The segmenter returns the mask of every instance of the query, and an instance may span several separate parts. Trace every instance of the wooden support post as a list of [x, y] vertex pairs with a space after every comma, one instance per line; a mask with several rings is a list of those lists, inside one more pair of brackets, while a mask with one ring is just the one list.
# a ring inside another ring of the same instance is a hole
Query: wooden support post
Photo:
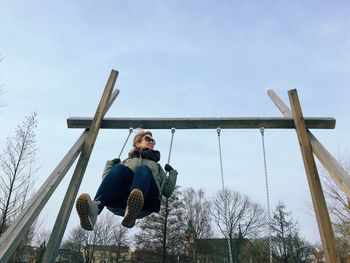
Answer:
[[79, 158], [71, 180], [54, 226], [43, 258], [43, 262], [54, 262], [68, 222], [80, 185], [93, 149], [103, 118], [108, 108], [108, 103], [118, 75], [118, 71], [112, 70], [109, 77], [99, 104], [93, 121], [90, 126], [89, 133], [85, 141]]
[[321, 184], [317, 169], [313, 155], [312, 150], [304, 120], [300, 104], [298, 98], [296, 90], [290, 90], [288, 93], [291, 104], [293, 115], [302, 155], [306, 172], [310, 190], [314, 208], [317, 220], [322, 243], [325, 254], [326, 260], [329, 263], [339, 263], [340, 261], [337, 254], [335, 238], [333, 231]]
[[[315, 155], [330, 175], [334, 180], [339, 188], [342, 189], [350, 200], [350, 177], [347, 173], [341, 166], [338, 162], [328, 151], [317, 139], [311, 132], [312, 131], [308, 130], [308, 134], [310, 142], [311, 142], [312, 150]], [[292, 112], [280, 98], [276, 94], [273, 90], [269, 90], [268, 94], [272, 100], [282, 113], [285, 117], [289, 118], [293, 116]]]

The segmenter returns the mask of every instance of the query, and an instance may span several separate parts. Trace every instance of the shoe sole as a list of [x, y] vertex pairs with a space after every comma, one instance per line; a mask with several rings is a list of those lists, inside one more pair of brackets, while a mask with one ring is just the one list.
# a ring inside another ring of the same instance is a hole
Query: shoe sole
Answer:
[[131, 192], [129, 197], [127, 201], [127, 206], [123, 221], [122, 220], [122, 225], [127, 228], [132, 228], [135, 224], [136, 219], [139, 212], [141, 212], [144, 202], [143, 195], [141, 191], [137, 189], [136, 189]]
[[88, 230], [93, 230], [93, 226], [89, 219], [89, 212], [90, 208], [89, 201], [89, 195], [87, 194], [81, 194], [77, 200], [76, 203], [76, 208], [78, 215], [80, 219], [80, 224], [83, 229]]

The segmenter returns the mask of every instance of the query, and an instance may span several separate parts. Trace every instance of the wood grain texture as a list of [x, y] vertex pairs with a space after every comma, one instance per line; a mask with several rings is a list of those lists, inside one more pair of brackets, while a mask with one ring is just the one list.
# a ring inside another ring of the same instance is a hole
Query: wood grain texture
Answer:
[[[135, 128], [152, 129], [169, 129], [173, 128], [180, 129], [215, 129], [219, 127], [223, 129], [250, 129], [254, 128], [258, 129], [262, 127], [276, 129], [295, 129], [293, 118], [273, 117], [260, 117], [262, 118], [254, 117], [243, 117], [241, 118], [104, 118], [101, 124], [101, 128], [110, 129], [127, 129], [131, 127]], [[305, 121], [307, 128], [313, 129], [334, 129], [336, 121], [334, 118], [306, 118]], [[86, 128], [90, 127], [93, 118], [89, 117], [71, 117], [67, 119], [68, 128]]]
[[77, 194], [86, 169], [90, 157], [99, 131], [103, 118], [109, 107], [109, 103], [114, 86], [118, 75], [118, 71], [112, 70], [108, 79], [94, 117], [89, 128], [88, 136], [85, 141], [72, 177], [55, 223], [46, 249], [43, 258], [43, 262], [54, 262], [66, 228], [70, 214], [74, 205]]
[[290, 90], [288, 93], [290, 101], [297, 134], [303, 159], [311, 195], [317, 220], [323, 248], [325, 253], [326, 261], [330, 263], [339, 263], [340, 261], [337, 252], [335, 238], [332, 227], [327, 207], [322, 188], [316, 165], [313, 155], [312, 149], [303, 116], [296, 90]]
[[[308, 129], [308, 134], [310, 142], [311, 142], [312, 150], [315, 155], [326, 170], [333, 179], [337, 185], [347, 196], [350, 200], [350, 178], [346, 171], [342, 167], [339, 163], [325, 147], [318, 140]], [[276, 94], [273, 90], [269, 90], [268, 94], [272, 100], [285, 117], [292, 117], [293, 115], [291, 110], [287, 106]]]
[[2, 236], [0, 242], [0, 262], [7, 262], [10, 258], [26, 234], [27, 234], [30, 227], [37, 218], [41, 211], [52, 195], [65, 175], [81, 152], [82, 146], [87, 136], [88, 132], [85, 130], [76, 142], [67, 153], [41, 187], [29, 202], [24, 209]]

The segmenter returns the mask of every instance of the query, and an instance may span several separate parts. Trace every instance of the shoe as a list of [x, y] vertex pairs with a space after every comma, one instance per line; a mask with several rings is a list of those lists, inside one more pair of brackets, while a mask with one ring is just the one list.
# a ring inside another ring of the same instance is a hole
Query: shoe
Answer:
[[98, 207], [99, 201], [92, 201], [90, 197], [87, 193], [82, 193], [78, 198], [76, 202], [76, 209], [80, 219], [80, 224], [83, 229], [87, 230], [92, 231], [95, 224], [97, 220], [98, 211]]
[[135, 223], [137, 216], [142, 210], [144, 202], [143, 194], [142, 194], [141, 190], [137, 189], [134, 189], [130, 194], [127, 201], [127, 205], [126, 209], [122, 223], [123, 226], [127, 228], [132, 228], [135, 224]]

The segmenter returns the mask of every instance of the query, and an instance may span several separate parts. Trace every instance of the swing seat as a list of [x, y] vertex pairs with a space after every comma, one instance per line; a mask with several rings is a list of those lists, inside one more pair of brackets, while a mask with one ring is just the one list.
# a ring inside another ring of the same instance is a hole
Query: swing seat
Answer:
[[[127, 208], [112, 207], [108, 207], [106, 208], [114, 214], [118, 216], [124, 217], [126, 209]], [[139, 219], [143, 218], [153, 213], [154, 212], [146, 211], [141, 210], [143, 211], [139, 212], [136, 218]]]

